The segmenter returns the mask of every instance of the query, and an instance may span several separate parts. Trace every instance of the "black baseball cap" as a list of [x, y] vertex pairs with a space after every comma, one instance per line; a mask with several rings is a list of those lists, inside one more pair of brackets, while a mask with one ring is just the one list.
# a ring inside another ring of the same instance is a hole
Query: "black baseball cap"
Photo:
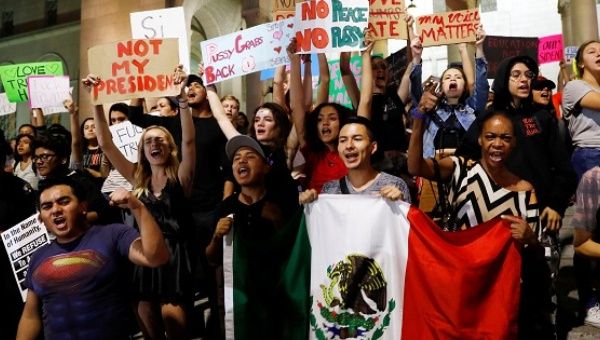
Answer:
[[204, 86], [204, 84], [202, 78], [197, 75], [193, 74], [188, 75], [186, 85], [186, 86], [190, 86], [191, 83], [196, 82], [203, 86]]
[[554, 82], [540, 75], [538, 76], [532, 80], [532, 83], [531, 88], [534, 90], [541, 90], [545, 88], [547, 88], [551, 90], [555, 88], [556, 88], [556, 86]]
[[261, 146], [258, 141], [251, 137], [246, 135], [237, 135], [229, 140], [226, 144], [226, 153], [230, 161], [232, 160], [237, 150], [243, 147], [248, 147], [254, 149], [262, 158], [266, 160], [265, 154]]

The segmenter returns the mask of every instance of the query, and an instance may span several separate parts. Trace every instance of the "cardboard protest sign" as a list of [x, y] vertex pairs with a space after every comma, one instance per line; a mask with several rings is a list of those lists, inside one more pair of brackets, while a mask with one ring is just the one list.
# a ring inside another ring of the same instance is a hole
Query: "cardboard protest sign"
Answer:
[[563, 56], [563, 41], [562, 34], [558, 34], [539, 38], [538, 51], [538, 55], [537, 60], [539, 64], [543, 64], [562, 60]]
[[488, 70], [487, 77], [491, 79], [495, 78], [497, 69], [500, 62], [506, 58], [521, 55], [526, 55], [530, 57], [534, 60], [537, 60], [538, 54], [538, 38], [509, 37], [499, 36], [486, 36], [483, 46], [485, 55], [488, 62]]
[[62, 62], [58, 61], [54, 61], [52, 62], [43, 62], [20, 64], [8, 65], [0, 66], [0, 76], [6, 93], [10, 102], [24, 102], [28, 101], [27, 86], [27, 77], [35, 75], [63, 75], [63, 69]]
[[364, 31], [368, 24], [369, 13], [368, 0], [309, 0], [296, 4], [296, 14], [294, 18], [295, 35], [298, 45], [298, 53], [358, 51], [365, 49], [364, 36]]
[[296, 3], [298, 3], [303, 1], [305, 0], [273, 0], [273, 12], [282, 11], [290, 11], [294, 12]]
[[[342, 79], [340, 69], [339, 60], [332, 60], [328, 61], [330, 72], [329, 98], [329, 102], [333, 102], [338, 103], [352, 109], [353, 106]], [[350, 68], [358, 84], [360, 84], [360, 80], [362, 75], [362, 60], [360, 55], [353, 55], [350, 60]]]
[[188, 40], [184, 10], [182, 6], [164, 9], [130, 13], [130, 19], [132, 35], [132, 39], [150, 39], [173, 38], [178, 38], [180, 63], [184, 65], [186, 72], [190, 73], [190, 53], [188, 45]]
[[11, 103], [8, 99], [6, 93], [0, 93], [0, 116], [10, 114], [16, 112], [16, 103]]
[[286, 19], [257, 26], [213, 39], [201, 42], [201, 47], [205, 72], [206, 83], [210, 84], [255, 72], [289, 63], [286, 50], [293, 33], [293, 19]]
[[466, 42], [472, 42], [476, 41], [476, 26], [479, 22], [480, 18], [479, 13], [477, 9], [471, 9], [467, 10], [457, 11], [420, 16], [416, 18], [417, 30], [417, 34], [422, 42], [423, 46], [430, 46], [445, 45]]
[[69, 98], [70, 94], [70, 84], [68, 76], [31, 76], [27, 78], [28, 88], [28, 92], [30, 107], [35, 108], [58, 107], [62, 106], [65, 99]]
[[9, 229], [1, 233], [2, 240], [18, 286], [23, 300], [26, 300], [27, 289], [24, 284], [31, 256], [36, 250], [49, 242], [49, 236], [45, 227], [38, 219], [37, 213], [28, 218]]
[[373, 32], [375, 40], [390, 39], [388, 38], [408, 40], [408, 29], [405, 21], [406, 13], [404, 4], [404, 0], [369, 0], [369, 29]]
[[157, 97], [178, 95], [179, 91], [174, 84], [173, 73], [175, 66], [179, 63], [177, 39], [170, 38], [168, 39], [142, 40], [129, 40], [95, 46], [88, 50], [88, 64], [90, 72], [99, 76], [101, 81], [99, 86], [94, 86], [92, 92], [92, 104], [99, 104], [139, 97]]
[[293, 11], [275, 11], [277, 12], [273, 12], [273, 21], [278, 21], [293, 18], [295, 14], [295, 12]]
[[115, 145], [119, 150], [129, 161], [134, 163], [138, 162], [138, 146], [143, 130], [141, 127], [134, 125], [129, 121], [124, 121], [124, 122], [110, 126], [109, 128], [111, 132], [113, 141]]

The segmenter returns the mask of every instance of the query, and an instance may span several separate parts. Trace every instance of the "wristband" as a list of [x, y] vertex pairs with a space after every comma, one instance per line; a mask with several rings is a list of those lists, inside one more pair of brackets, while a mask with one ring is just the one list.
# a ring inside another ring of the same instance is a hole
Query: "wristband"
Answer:
[[427, 114], [422, 113], [415, 107], [410, 111], [411, 115], [411, 117], [418, 119], [424, 120], [427, 118]]

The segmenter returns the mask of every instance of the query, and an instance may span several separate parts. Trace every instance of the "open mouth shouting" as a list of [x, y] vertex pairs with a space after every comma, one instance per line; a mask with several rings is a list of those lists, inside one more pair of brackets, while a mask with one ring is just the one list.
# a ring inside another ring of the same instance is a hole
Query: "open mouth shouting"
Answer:
[[66, 222], [66, 218], [63, 216], [57, 216], [52, 219], [52, 221], [57, 231], [62, 232], [60, 231], [65, 231], [67, 228]]

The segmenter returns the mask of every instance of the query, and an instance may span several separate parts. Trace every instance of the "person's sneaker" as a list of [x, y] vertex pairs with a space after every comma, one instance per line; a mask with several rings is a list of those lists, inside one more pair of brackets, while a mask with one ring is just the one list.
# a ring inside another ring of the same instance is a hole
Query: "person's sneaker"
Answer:
[[600, 328], [600, 304], [595, 304], [595, 305], [587, 310], [587, 314], [584, 323], [587, 325], [593, 326], [599, 328]]

